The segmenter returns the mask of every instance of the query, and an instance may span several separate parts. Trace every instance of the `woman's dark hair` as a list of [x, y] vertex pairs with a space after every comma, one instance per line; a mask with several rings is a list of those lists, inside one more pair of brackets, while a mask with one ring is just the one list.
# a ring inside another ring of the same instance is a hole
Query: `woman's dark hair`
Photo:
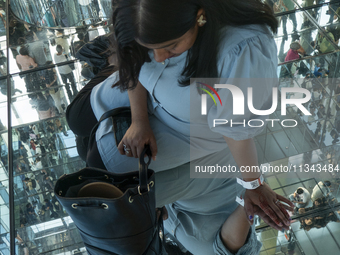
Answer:
[[26, 46], [22, 46], [19, 51], [20, 55], [26, 56], [29, 55], [29, 52], [27, 47]]
[[198, 35], [193, 47], [188, 52], [186, 62], [186, 66], [183, 71], [180, 81], [181, 85], [188, 85], [190, 77], [215, 77], [218, 75], [217, 66], [217, 59], [219, 39], [219, 30], [227, 25], [237, 26], [249, 24], [265, 24], [269, 26], [274, 33], [276, 33], [278, 23], [271, 8], [260, 0], [216, 0], [212, 1], [200, 0], [112, 0], [113, 10], [112, 21], [117, 43], [117, 52], [120, 80], [119, 85], [122, 90], [131, 89], [137, 85], [140, 70], [143, 64], [151, 61], [148, 54], [148, 49], [138, 44], [135, 40], [147, 44], [156, 44], [179, 38], [195, 26], [198, 12], [200, 8], [204, 9], [207, 22], [204, 26], [199, 28]]
[[323, 182], [325, 186], [331, 186], [331, 182], [329, 181], [325, 181]]
[[299, 188], [296, 190], [297, 194], [301, 194], [304, 193], [303, 189], [301, 188]]
[[56, 47], [56, 51], [59, 53], [61, 53], [63, 50], [62, 46], [58, 44]]

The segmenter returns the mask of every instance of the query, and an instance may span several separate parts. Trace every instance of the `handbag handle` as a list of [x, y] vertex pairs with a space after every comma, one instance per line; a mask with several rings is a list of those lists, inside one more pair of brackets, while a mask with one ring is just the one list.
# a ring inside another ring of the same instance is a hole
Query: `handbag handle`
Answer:
[[118, 107], [120, 108], [115, 108], [108, 111], [104, 113], [98, 121], [93, 127], [90, 133], [89, 138], [90, 138], [89, 141], [87, 149], [88, 152], [92, 147], [94, 142], [96, 142], [95, 138], [94, 141], [91, 140], [92, 135], [95, 134], [101, 122], [107, 118], [116, 116], [118, 114], [131, 112], [130, 107]]
[[[145, 146], [139, 158], [139, 184], [138, 191], [141, 196], [143, 192], [147, 192], [150, 190], [148, 180], [148, 167], [151, 161], [151, 151], [149, 145], [145, 145]], [[144, 157], [145, 157], [145, 153], [148, 157], [148, 162], [145, 162]]]
[[[138, 192], [141, 196], [143, 192], [148, 192], [150, 189], [148, 181], [148, 167], [151, 161], [151, 150], [149, 146], [150, 145], [145, 145], [145, 146], [139, 158], [139, 183]], [[130, 110], [131, 111], [129, 107], [120, 107], [108, 111], [104, 113], [96, 124], [92, 129], [90, 134], [90, 138], [96, 132], [100, 123], [104, 120], [110, 117], [113, 117], [118, 114], [125, 113], [130, 113]], [[144, 159], [145, 155], [149, 156], [148, 157], [148, 163], [147, 161], [146, 163]], [[89, 141], [88, 147], [88, 151], [92, 145], [91, 141]]]

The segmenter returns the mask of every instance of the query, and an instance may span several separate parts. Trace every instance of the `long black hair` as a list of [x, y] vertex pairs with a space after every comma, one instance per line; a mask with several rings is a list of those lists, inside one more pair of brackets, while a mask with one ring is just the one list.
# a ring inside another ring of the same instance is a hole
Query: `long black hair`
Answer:
[[146, 44], [156, 44], [179, 38], [195, 26], [197, 18], [197, 14], [201, 7], [204, 9], [207, 22], [204, 26], [199, 27], [197, 38], [193, 46], [189, 49], [186, 61], [186, 65], [182, 73], [182, 78], [179, 82], [183, 85], [188, 85], [190, 77], [203, 77], [205, 78], [217, 76], [217, 60], [219, 37], [219, 30], [223, 27], [227, 25], [237, 26], [249, 24], [265, 24], [269, 26], [274, 33], [276, 33], [278, 23], [271, 8], [260, 0], [214, 0], [210, 1], [204, 0], [112, 0], [113, 11], [112, 22], [117, 44], [117, 54], [120, 80], [119, 85], [122, 90], [133, 89], [137, 84], [140, 71], [143, 64], [151, 61], [148, 53], [148, 49], [138, 44], [136, 40]]

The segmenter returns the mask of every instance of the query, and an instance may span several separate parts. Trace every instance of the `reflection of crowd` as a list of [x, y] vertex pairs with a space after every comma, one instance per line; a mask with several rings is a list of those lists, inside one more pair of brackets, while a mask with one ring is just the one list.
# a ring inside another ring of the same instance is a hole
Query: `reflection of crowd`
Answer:
[[[58, 70], [61, 76], [62, 80], [65, 85], [68, 96], [71, 102], [77, 93], [78, 92], [76, 86], [75, 79], [72, 68], [70, 65], [64, 65], [58, 67]], [[61, 63], [65, 62], [69, 60], [67, 53], [65, 52], [63, 47], [59, 44], [55, 47], [57, 52], [54, 56], [55, 63]]]
[[[40, 120], [53, 117], [64, 113], [64, 108], [66, 108], [67, 103], [62, 89], [58, 84], [58, 80], [57, 73], [55, 68], [50, 68], [48, 69], [39, 70], [29, 73], [19, 75], [25, 80], [25, 84], [32, 107], [36, 109]], [[15, 54], [16, 62], [20, 71], [26, 71], [52, 64], [51, 57], [49, 53], [49, 50], [44, 40], [39, 40], [39, 37], [43, 38], [47, 36], [42, 31], [35, 33], [32, 31], [26, 31], [24, 37], [18, 38], [18, 43], [20, 43], [19, 52]], [[71, 73], [67, 73], [67, 77], [66, 80], [64, 72], [60, 71], [60, 73], [67, 90], [70, 101], [77, 92], [75, 80], [71, 69]], [[70, 86], [67, 82], [67, 78], [68, 78], [72, 88], [72, 92], [70, 95]], [[65, 41], [61, 37], [56, 39]], [[16, 51], [15, 47], [12, 47], [12, 51]], [[61, 70], [65, 67], [59, 67], [59, 70]], [[60, 63], [61, 61], [56, 62]]]
[[303, 208], [307, 206], [310, 200], [310, 194], [306, 188], [300, 187], [294, 192], [294, 193], [289, 196], [290, 201], [292, 201], [296, 206], [296, 208]]
[[[45, 70], [44, 68], [49, 66], [54, 63], [59, 64], [72, 60], [76, 54], [91, 38], [93, 39], [99, 35], [97, 27], [102, 23], [94, 25], [93, 27], [85, 25], [76, 29], [78, 40], [74, 40], [75, 35], [67, 34], [65, 29], [60, 28], [56, 29], [48, 29], [26, 24], [18, 21], [11, 14], [9, 26], [10, 36], [9, 41], [10, 49], [20, 71], [19, 75], [25, 82], [26, 90], [33, 108], [36, 109], [40, 119], [50, 118], [63, 113], [68, 101], [72, 101], [78, 91], [77, 86], [77, 80], [74, 74], [75, 66], [73, 63], [62, 65]], [[84, 70], [84, 78], [93, 77], [93, 73], [96, 73], [97, 65], [92, 65], [82, 63]], [[6, 75], [6, 65], [7, 57], [0, 55], [0, 77]], [[6, 79], [0, 80], [1, 92], [7, 96], [7, 83]], [[13, 81], [12, 95], [21, 91], [15, 88]], [[57, 53], [51, 55], [50, 49], [53, 45]], [[100, 54], [106, 54], [104, 50], [97, 47]], [[99, 57], [93, 56], [94, 60]], [[41, 25], [38, 21], [36, 25]], [[103, 43], [102, 47], [107, 47]], [[65, 86], [65, 94], [63, 88]]]
[[[339, 217], [340, 210], [336, 211], [329, 211], [325, 213], [318, 213], [315, 215], [303, 217], [299, 219], [301, 224], [300, 227], [301, 228], [307, 231], [308, 231], [313, 228], [320, 228], [324, 227], [330, 222], [340, 222], [340, 215]], [[322, 197], [324, 198], [320, 198], [316, 199], [313, 203], [313, 206], [308, 208], [300, 208], [299, 210], [299, 214], [303, 214], [307, 212], [312, 210], [325, 208], [330, 202], [332, 203], [336, 200], [333, 198], [334, 201], [329, 201], [329, 199]]]
[[[330, 80], [329, 77], [334, 77], [335, 73], [333, 62], [335, 56], [330, 55], [322, 56], [311, 59], [295, 62], [303, 56], [303, 50], [298, 42], [296, 41], [291, 43], [290, 50], [286, 53], [285, 61], [292, 61], [281, 66], [281, 72], [280, 76], [281, 80], [281, 86], [298, 86], [309, 90], [311, 94], [311, 99], [302, 105], [312, 114], [308, 116], [304, 116], [305, 123], [312, 127], [311, 134], [311, 142], [319, 144], [320, 143], [328, 142], [326, 145], [339, 142], [340, 122], [340, 109], [339, 105], [340, 101], [340, 86], [334, 83], [335, 80]], [[323, 49], [322, 45], [323, 43], [328, 44], [328, 40], [322, 39], [319, 49]], [[297, 109], [297, 113], [301, 116], [303, 115], [300, 109]], [[327, 135], [333, 139], [325, 141]], [[325, 46], [325, 48], [331, 47], [333, 46]]]
[[63, 209], [57, 200], [53, 191], [56, 180], [63, 174], [70, 171], [69, 166], [63, 165], [69, 161], [64, 148], [63, 138], [66, 138], [69, 134], [66, 128], [66, 122], [64, 118], [57, 118], [43, 121], [33, 124], [15, 128], [15, 132], [18, 139], [18, 150], [14, 152], [14, 192], [16, 201], [19, 201], [20, 213], [20, 220], [16, 222], [18, 234], [17, 242], [24, 251], [36, 245], [33, 236], [30, 236], [30, 225], [41, 223], [65, 216]]
[[325, 213], [318, 211], [320, 209], [327, 209], [329, 205], [333, 205], [337, 203], [337, 199], [333, 195], [331, 191], [332, 185], [331, 181], [321, 181], [316, 184], [311, 193], [304, 187], [299, 187], [294, 193], [289, 196], [289, 198], [296, 206], [295, 214], [296, 213], [303, 216], [307, 212], [315, 212], [310, 216], [305, 216], [299, 218], [301, 224], [300, 228], [302, 228], [308, 231], [312, 228], [319, 228], [324, 227], [331, 221], [340, 222], [339, 212], [335, 211], [328, 211]]
[[[19, 77], [24, 81], [31, 106], [37, 111], [40, 122], [13, 128], [13, 132], [18, 138], [17, 147], [13, 145], [14, 152], [13, 156], [14, 188], [15, 199], [17, 207], [16, 211], [20, 216], [20, 220], [16, 222], [17, 235], [16, 239], [20, 249], [20, 254], [30, 254], [32, 246], [38, 246], [38, 241], [34, 239], [34, 234], [29, 226], [65, 216], [62, 206], [58, 202], [53, 190], [57, 178], [79, 166], [79, 162], [72, 163], [65, 149], [64, 139], [70, 135], [63, 115], [69, 102], [77, 93], [76, 80], [71, 65], [52, 67], [53, 62], [60, 64], [71, 59], [80, 48], [88, 41], [89, 35], [86, 30], [82, 30], [75, 42], [71, 42], [71, 36], [65, 35], [63, 30], [49, 30], [41, 28], [30, 27], [10, 17], [10, 49], [20, 71]], [[0, 51], [0, 76], [6, 76], [6, 59]], [[8, 151], [1, 149], [1, 159], [6, 167], [8, 165], [7, 159]], [[0, 92], [7, 95], [7, 83], [5, 78]], [[57, 52], [56, 56], [52, 56], [49, 49], [52, 44]], [[11, 93], [22, 92], [14, 88], [14, 81]], [[5, 126], [0, 128], [6, 130]]]
[[[41, 70], [41, 67], [52, 65], [54, 59], [58, 64], [72, 59], [68, 59], [74, 51], [70, 36], [66, 36], [63, 29], [49, 30], [33, 26], [29, 27], [18, 21], [11, 16], [10, 28], [10, 48], [18, 66], [21, 72], [32, 70], [39, 68], [39, 70], [29, 73], [21, 73], [20, 76], [25, 82], [26, 90], [29, 94], [30, 102], [37, 111], [40, 119], [53, 117], [64, 112], [62, 105], [66, 108], [67, 102], [61, 84], [65, 85], [68, 98], [71, 102], [77, 92], [76, 82], [71, 65], [60, 66], [56, 68], [52, 68]], [[50, 51], [50, 44], [56, 46], [57, 54], [53, 60]], [[77, 43], [77, 47], [79, 48], [85, 33], [79, 36], [80, 40]], [[59, 72], [62, 82], [59, 81], [58, 74]], [[17, 91], [13, 88], [14, 93]], [[3, 84], [6, 85], [6, 80]]]
[[53, 193], [54, 185], [58, 177], [65, 173], [65, 168], [59, 165], [67, 162], [67, 156], [65, 153], [62, 138], [68, 136], [65, 126], [65, 119], [59, 119], [49, 120], [27, 126], [15, 128], [19, 141], [19, 145], [18, 153], [14, 153], [15, 157], [14, 162], [15, 167], [14, 172], [15, 193], [16, 197], [24, 207], [21, 208], [20, 223], [24, 226], [46, 221], [52, 218], [57, 218], [64, 214], [62, 209], [55, 197]]
[[[275, 13], [290, 11], [295, 9], [295, 4], [290, 0], [271, 0], [273, 5], [273, 9]], [[292, 21], [293, 25], [293, 31], [296, 32], [297, 28], [297, 23], [296, 19], [295, 12], [294, 12], [287, 15], [280, 16], [280, 21], [282, 21], [282, 25], [284, 37], [284, 41], [288, 39], [287, 30], [286, 25], [287, 27], [287, 22], [288, 18]]]

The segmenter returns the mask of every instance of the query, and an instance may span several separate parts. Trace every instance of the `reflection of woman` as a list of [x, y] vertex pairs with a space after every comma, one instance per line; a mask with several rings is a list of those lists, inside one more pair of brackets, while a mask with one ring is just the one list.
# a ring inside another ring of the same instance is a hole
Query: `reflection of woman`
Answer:
[[[25, 71], [36, 68], [37, 64], [33, 58], [29, 56], [29, 52], [26, 46], [22, 46], [19, 51], [20, 55], [16, 55], [16, 61], [17, 65], [20, 70], [21, 71]], [[27, 91], [28, 92], [32, 92], [38, 90], [39, 90], [39, 85], [37, 85], [35, 77], [35, 73], [30, 73], [25, 75], [25, 83]]]
[[20, 55], [17, 55], [16, 58], [16, 62], [20, 71], [26, 71], [33, 68], [37, 67], [37, 64], [32, 57], [29, 56], [29, 53], [27, 47], [23, 46], [22, 46], [19, 51]]
[[[97, 155], [94, 149], [88, 157], [93, 166], [100, 166], [114, 172], [128, 171], [135, 168], [138, 156], [145, 144], [150, 144], [154, 159], [157, 153], [157, 160], [152, 163], [152, 167], [156, 172], [156, 198], [158, 206], [166, 205], [169, 218], [165, 222], [166, 229], [176, 238], [193, 254], [227, 254], [236, 253], [239, 249], [239, 254], [258, 254], [260, 246], [257, 241], [253, 228], [249, 228], [247, 217], [252, 221], [254, 213], [261, 215], [270, 225], [278, 229], [288, 228], [288, 215], [279, 199], [289, 203], [287, 199], [277, 195], [265, 184], [254, 190], [246, 190], [245, 195], [245, 205], [247, 213], [236, 204], [235, 197], [239, 186], [234, 179], [211, 178], [190, 179], [190, 163], [194, 165], [209, 164], [249, 166], [258, 164], [253, 138], [260, 130], [256, 129], [237, 127], [213, 127], [208, 125], [207, 119], [228, 119], [233, 118], [231, 93], [226, 89], [218, 91], [224, 106], [218, 109], [212, 101], [208, 101], [208, 115], [203, 117], [199, 111], [201, 103], [201, 95], [193, 83], [188, 87], [190, 77], [250, 78], [275, 78], [277, 65], [276, 48], [270, 29], [276, 31], [277, 22], [269, 8], [259, 1], [228, 1], [224, 0], [208, 1], [196, 1], [164, 0], [124, 1], [115, 1], [113, 17], [114, 29], [117, 40], [120, 86], [122, 90], [130, 89], [128, 94], [110, 86], [117, 81], [117, 72], [110, 76], [107, 80], [93, 88], [91, 96], [91, 107], [97, 119], [107, 110], [120, 106], [131, 105], [132, 117], [132, 124], [116, 151], [109, 121], [102, 122], [96, 134], [97, 142]], [[260, 99], [258, 109], [267, 107], [273, 84], [267, 79], [258, 85], [254, 98]], [[259, 173], [243, 174], [244, 181], [258, 180]], [[238, 85], [243, 92], [252, 85], [249, 79], [245, 79]], [[248, 111], [244, 116], [247, 120], [252, 116]], [[96, 161], [90, 160], [99, 155]], [[127, 156], [120, 156], [119, 152]]]
[[[65, 102], [64, 95], [62, 91], [62, 90], [58, 88], [57, 76], [55, 68], [51, 68], [44, 70], [44, 72], [41, 72], [40, 77], [42, 81], [47, 88], [50, 88], [49, 93], [50, 95], [53, 99], [56, 107], [60, 115], [61, 114], [62, 114], [64, 110], [63, 111], [62, 104], [62, 100], [64, 100]], [[53, 63], [49, 60], [46, 64], [48, 65]]]
[[45, 91], [44, 95], [41, 93], [37, 93], [36, 96], [35, 101], [34, 99], [33, 103], [36, 109], [40, 120], [43, 119], [54, 117], [55, 117], [55, 103], [53, 99], [48, 92], [49, 91]]

